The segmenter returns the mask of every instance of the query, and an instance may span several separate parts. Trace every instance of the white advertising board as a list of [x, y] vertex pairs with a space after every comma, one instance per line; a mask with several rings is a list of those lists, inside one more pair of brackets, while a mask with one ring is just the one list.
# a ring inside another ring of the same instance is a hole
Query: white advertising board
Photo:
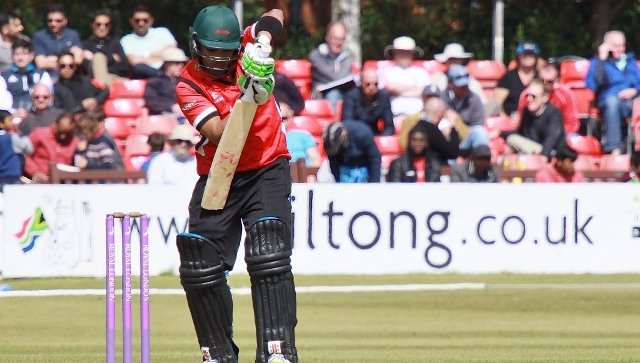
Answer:
[[[526, 184], [471, 185], [467, 184], [375, 184], [368, 185], [295, 184], [292, 193], [294, 237], [293, 267], [296, 274], [390, 274], [413, 273], [640, 273], [640, 189], [630, 184], [596, 183], [556, 185]], [[152, 274], [176, 273], [179, 262], [174, 236], [188, 229], [188, 203], [191, 193], [189, 188], [138, 185], [32, 185], [5, 187], [0, 256], [0, 269], [4, 277], [59, 276], [104, 276], [105, 214], [116, 211], [140, 211], [150, 215], [150, 257]], [[233, 273], [245, 273], [242, 249]], [[132, 244], [137, 245], [137, 224], [133, 223]], [[134, 260], [138, 252], [134, 247]]]

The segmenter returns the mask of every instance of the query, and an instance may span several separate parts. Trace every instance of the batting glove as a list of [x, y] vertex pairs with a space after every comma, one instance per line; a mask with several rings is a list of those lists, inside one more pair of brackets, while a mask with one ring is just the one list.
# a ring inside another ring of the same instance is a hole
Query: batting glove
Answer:
[[259, 36], [254, 43], [250, 43], [246, 45], [241, 61], [241, 66], [245, 74], [250, 77], [256, 78], [259, 80], [264, 80], [274, 72], [275, 66], [275, 61], [270, 56], [272, 49], [269, 43], [269, 39], [264, 36]]
[[241, 75], [238, 80], [238, 85], [241, 90], [241, 100], [247, 102], [254, 102], [261, 105], [267, 102], [273, 91], [275, 83], [274, 77], [270, 75], [261, 81], [256, 78], [248, 77], [244, 75]]

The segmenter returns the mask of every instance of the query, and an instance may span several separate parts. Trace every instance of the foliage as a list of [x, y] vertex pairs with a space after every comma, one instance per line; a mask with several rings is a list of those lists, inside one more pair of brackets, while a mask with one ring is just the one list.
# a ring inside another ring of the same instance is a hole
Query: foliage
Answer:
[[[360, 0], [361, 10], [361, 43], [363, 59], [382, 59], [384, 47], [390, 44], [395, 37], [402, 35], [411, 35], [425, 50], [425, 57], [430, 58], [441, 51], [448, 42], [460, 42], [479, 59], [487, 59], [492, 57], [492, 22], [493, 0]], [[599, 40], [591, 38], [592, 20], [602, 18], [592, 12], [596, 3], [612, 3], [613, 0], [504, 0], [505, 8], [504, 30], [505, 62], [513, 57], [517, 40], [530, 39], [540, 44], [544, 56], [553, 57], [568, 55], [591, 56]], [[173, 32], [183, 50], [188, 48], [188, 29], [199, 8], [218, 3], [232, 6], [233, 0], [222, 1], [194, 0], [179, 2], [168, 0], [148, 1], [158, 25], [167, 27]], [[71, 27], [77, 29], [83, 38], [90, 34], [91, 13], [99, 8], [108, 8], [113, 11], [117, 34], [122, 35], [131, 31], [128, 22], [131, 9], [140, 1], [136, 0], [107, 0], [91, 1], [59, 0], [67, 7]], [[307, 34], [298, 23], [287, 24], [288, 43], [274, 54], [281, 58], [306, 58], [311, 49], [321, 42], [324, 36], [322, 29], [329, 20], [327, 12], [327, 0], [313, 0], [319, 32], [315, 34]], [[3, 0], [0, 10], [15, 10], [22, 17], [26, 33], [31, 34], [44, 26], [46, 8], [51, 0]], [[636, 35], [635, 26], [640, 20], [640, 1], [630, 1], [607, 28], [616, 28], [625, 31], [629, 49], [634, 50], [640, 47], [640, 38]], [[244, 24], [255, 21], [265, 9], [263, 0], [244, 0]]]

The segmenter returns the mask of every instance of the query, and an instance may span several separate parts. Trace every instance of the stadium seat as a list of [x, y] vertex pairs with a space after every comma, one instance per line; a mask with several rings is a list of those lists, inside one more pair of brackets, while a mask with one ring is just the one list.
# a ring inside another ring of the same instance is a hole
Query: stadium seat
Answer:
[[323, 128], [322, 124], [320, 124], [316, 118], [312, 116], [294, 116], [292, 121], [289, 126], [290, 129], [294, 129], [305, 130], [312, 134], [312, 136], [317, 137], [322, 137]]
[[591, 136], [584, 136], [577, 134], [571, 134], [566, 137], [568, 146], [570, 147], [579, 154], [584, 155], [598, 156], [602, 155], [602, 149], [599, 141], [595, 137]]
[[586, 87], [585, 78], [591, 61], [584, 59], [566, 59], [561, 62], [560, 67], [560, 82], [568, 87], [574, 93], [576, 100], [577, 113], [579, 118], [584, 118], [598, 115], [598, 110], [594, 107], [593, 102], [595, 98], [593, 91]]
[[582, 171], [594, 171], [599, 170], [600, 157], [593, 156], [584, 154], [579, 154], [574, 164], [574, 169]]
[[117, 140], [124, 140], [130, 135], [134, 134], [136, 129], [135, 125], [137, 118], [117, 117], [106, 117], [104, 122], [105, 128], [108, 132], [110, 136]]
[[363, 68], [370, 68], [379, 71], [383, 68], [394, 63], [390, 60], [365, 60]]
[[630, 161], [630, 157], [628, 154], [616, 155], [606, 154], [601, 156], [600, 163], [600, 170], [609, 171], [613, 171], [624, 172], [629, 170]]
[[296, 85], [306, 101], [311, 98], [311, 85], [312, 81], [311, 74], [311, 63], [306, 59], [292, 59], [288, 60], [276, 60], [275, 67], [277, 71], [284, 74], [292, 80]]
[[506, 68], [501, 62], [490, 60], [471, 60], [467, 65], [469, 74], [477, 80], [484, 89], [495, 89], [498, 82], [506, 72]]
[[103, 107], [106, 117], [122, 117], [135, 118], [146, 115], [148, 114], [148, 110], [139, 103], [138, 99], [130, 98], [118, 98], [116, 99], [109, 99], [105, 102]]
[[152, 116], [143, 117], [139, 119], [137, 126], [137, 131], [139, 134], [148, 135], [152, 133], [157, 132], [165, 135], [169, 135], [178, 123], [176, 119], [172, 116], [158, 115], [150, 115]]
[[118, 80], [111, 83], [109, 90], [109, 98], [144, 98], [145, 89], [147, 80], [141, 79], [139, 80]]
[[316, 99], [312, 100], [305, 100], [305, 106], [300, 113], [301, 116], [310, 116], [314, 117], [324, 126], [337, 120], [336, 115], [331, 104], [328, 100], [324, 99]]
[[128, 136], [125, 142], [124, 155], [123, 159], [125, 168], [128, 171], [135, 171], [139, 170], [144, 162], [150, 158], [150, 147], [147, 143], [147, 135], [136, 134]]
[[513, 131], [514, 127], [513, 123], [511, 119], [507, 117], [494, 116], [492, 117], [487, 117], [484, 124], [485, 128], [488, 132], [497, 131]]
[[381, 154], [398, 154], [403, 153], [397, 136], [393, 135], [389, 135], [387, 136], [374, 136], [374, 139], [379, 150]]
[[414, 60], [413, 64], [417, 66], [420, 66], [426, 69], [429, 74], [442, 73], [446, 72], [447, 68], [447, 66], [446, 65], [435, 60]]

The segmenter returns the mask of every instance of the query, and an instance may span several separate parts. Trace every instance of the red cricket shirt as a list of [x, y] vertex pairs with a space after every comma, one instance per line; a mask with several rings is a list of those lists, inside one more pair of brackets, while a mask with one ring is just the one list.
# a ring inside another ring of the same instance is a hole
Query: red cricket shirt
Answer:
[[[235, 84], [229, 84], [221, 82], [211, 77], [206, 73], [199, 70], [197, 62], [190, 60], [180, 76], [196, 83], [207, 95], [203, 95], [184, 82], [178, 82], [176, 89], [177, 99], [182, 111], [189, 122], [195, 127], [206, 117], [217, 111], [222, 120], [229, 115], [234, 104], [240, 95], [240, 88]], [[241, 171], [256, 170], [269, 164], [281, 157], [291, 158], [286, 145], [286, 132], [275, 100], [272, 95], [266, 103], [259, 106], [253, 121], [236, 170]], [[197, 171], [199, 175], [208, 175], [218, 145], [208, 140], [202, 147], [204, 154], [196, 153], [197, 165]], [[244, 30], [242, 38], [242, 47], [255, 40], [254, 24]], [[236, 72], [238, 76], [242, 74], [242, 70], [238, 61]], [[215, 122], [211, 120], [207, 122]]]

